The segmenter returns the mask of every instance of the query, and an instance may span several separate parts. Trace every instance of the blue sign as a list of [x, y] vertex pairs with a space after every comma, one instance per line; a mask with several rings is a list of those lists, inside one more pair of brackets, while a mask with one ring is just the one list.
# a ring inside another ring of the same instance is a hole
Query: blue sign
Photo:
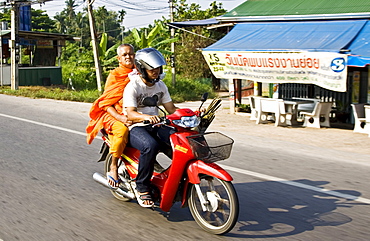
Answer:
[[341, 72], [345, 69], [346, 65], [345, 59], [340, 57], [338, 58], [336, 58], [332, 60], [331, 65], [331, 69], [335, 72]]
[[19, 30], [24, 31], [31, 31], [31, 6], [29, 5], [24, 5], [19, 8]]

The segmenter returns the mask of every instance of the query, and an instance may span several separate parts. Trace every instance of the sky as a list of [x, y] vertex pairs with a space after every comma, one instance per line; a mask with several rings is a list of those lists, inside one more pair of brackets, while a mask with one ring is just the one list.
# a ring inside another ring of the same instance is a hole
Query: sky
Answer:
[[[127, 12], [123, 23], [126, 29], [129, 29], [145, 27], [153, 23], [155, 19], [162, 19], [162, 15], [169, 19], [169, 0], [95, 0], [93, 3], [93, 8], [96, 9], [100, 6], [105, 6], [107, 10], [117, 11], [124, 10]], [[33, 4], [31, 8], [45, 10], [51, 19], [57, 13], [62, 11], [66, 7], [65, 0], [50, 0], [41, 5], [37, 4]], [[228, 12], [247, 0], [220, 0], [215, 2], [222, 3], [224, 10], [225, 8]], [[187, 4], [195, 3], [199, 4], [202, 9], [207, 9], [214, 0], [187, 0]], [[85, 1], [81, 0], [76, 0], [76, 4], [79, 6], [74, 10], [77, 12], [82, 12], [84, 7], [86, 7]]]

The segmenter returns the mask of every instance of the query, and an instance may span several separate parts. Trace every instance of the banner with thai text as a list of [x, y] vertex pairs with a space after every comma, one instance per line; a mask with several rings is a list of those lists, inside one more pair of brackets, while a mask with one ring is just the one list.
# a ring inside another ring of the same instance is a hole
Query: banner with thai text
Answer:
[[216, 78], [239, 79], [246, 79], [258, 82], [277, 83], [293, 83], [314, 84], [333, 91], [346, 92], [347, 64], [347, 55], [327, 52], [250, 52], [228, 51], [202, 51], [203, 54], [212, 72]]

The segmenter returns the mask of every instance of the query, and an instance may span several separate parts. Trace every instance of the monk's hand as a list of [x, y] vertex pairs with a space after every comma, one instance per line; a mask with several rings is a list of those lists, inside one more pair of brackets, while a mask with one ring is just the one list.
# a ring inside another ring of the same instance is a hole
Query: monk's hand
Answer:
[[119, 121], [120, 121], [127, 126], [133, 125], [132, 124], [133, 122], [127, 119], [129, 118], [125, 115], [121, 115]]

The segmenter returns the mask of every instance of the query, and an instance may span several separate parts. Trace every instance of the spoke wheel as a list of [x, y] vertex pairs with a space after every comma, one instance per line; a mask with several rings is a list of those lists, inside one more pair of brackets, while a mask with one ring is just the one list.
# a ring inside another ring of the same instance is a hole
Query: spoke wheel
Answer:
[[[105, 161], [104, 172], [105, 173], [109, 172], [110, 171], [110, 167], [112, 159], [112, 155], [110, 154], [109, 153], [106, 157]], [[128, 201], [132, 200], [122, 195], [111, 189], [112, 190], [110, 190], [113, 196], [119, 200], [124, 201]], [[128, 175], [125, 170], [123, 174], [126, 178], [128, 178]], [[119, 185], [121, 186], [124, 185], [123, 183]], [[122, 175], [122, 173], [119, 173], [119, 175]]]
[[[237, 195], [231, 182], [224, 181], [217, 178], [205, 175], [201, 177], [200, 188], [203, 196], [206, 201], [205, 205], [201, 204], [195, 185], [191, 186], [189, 198], [189, 207], [192, 215], [198, 225], [204, 229], [204, 230], [213, 234], [223, 234], [229, 232], [235, 225], [237, 221], [239, 213], [239, 204]], [[203, 205], [206, 210], [203, 210]]]

